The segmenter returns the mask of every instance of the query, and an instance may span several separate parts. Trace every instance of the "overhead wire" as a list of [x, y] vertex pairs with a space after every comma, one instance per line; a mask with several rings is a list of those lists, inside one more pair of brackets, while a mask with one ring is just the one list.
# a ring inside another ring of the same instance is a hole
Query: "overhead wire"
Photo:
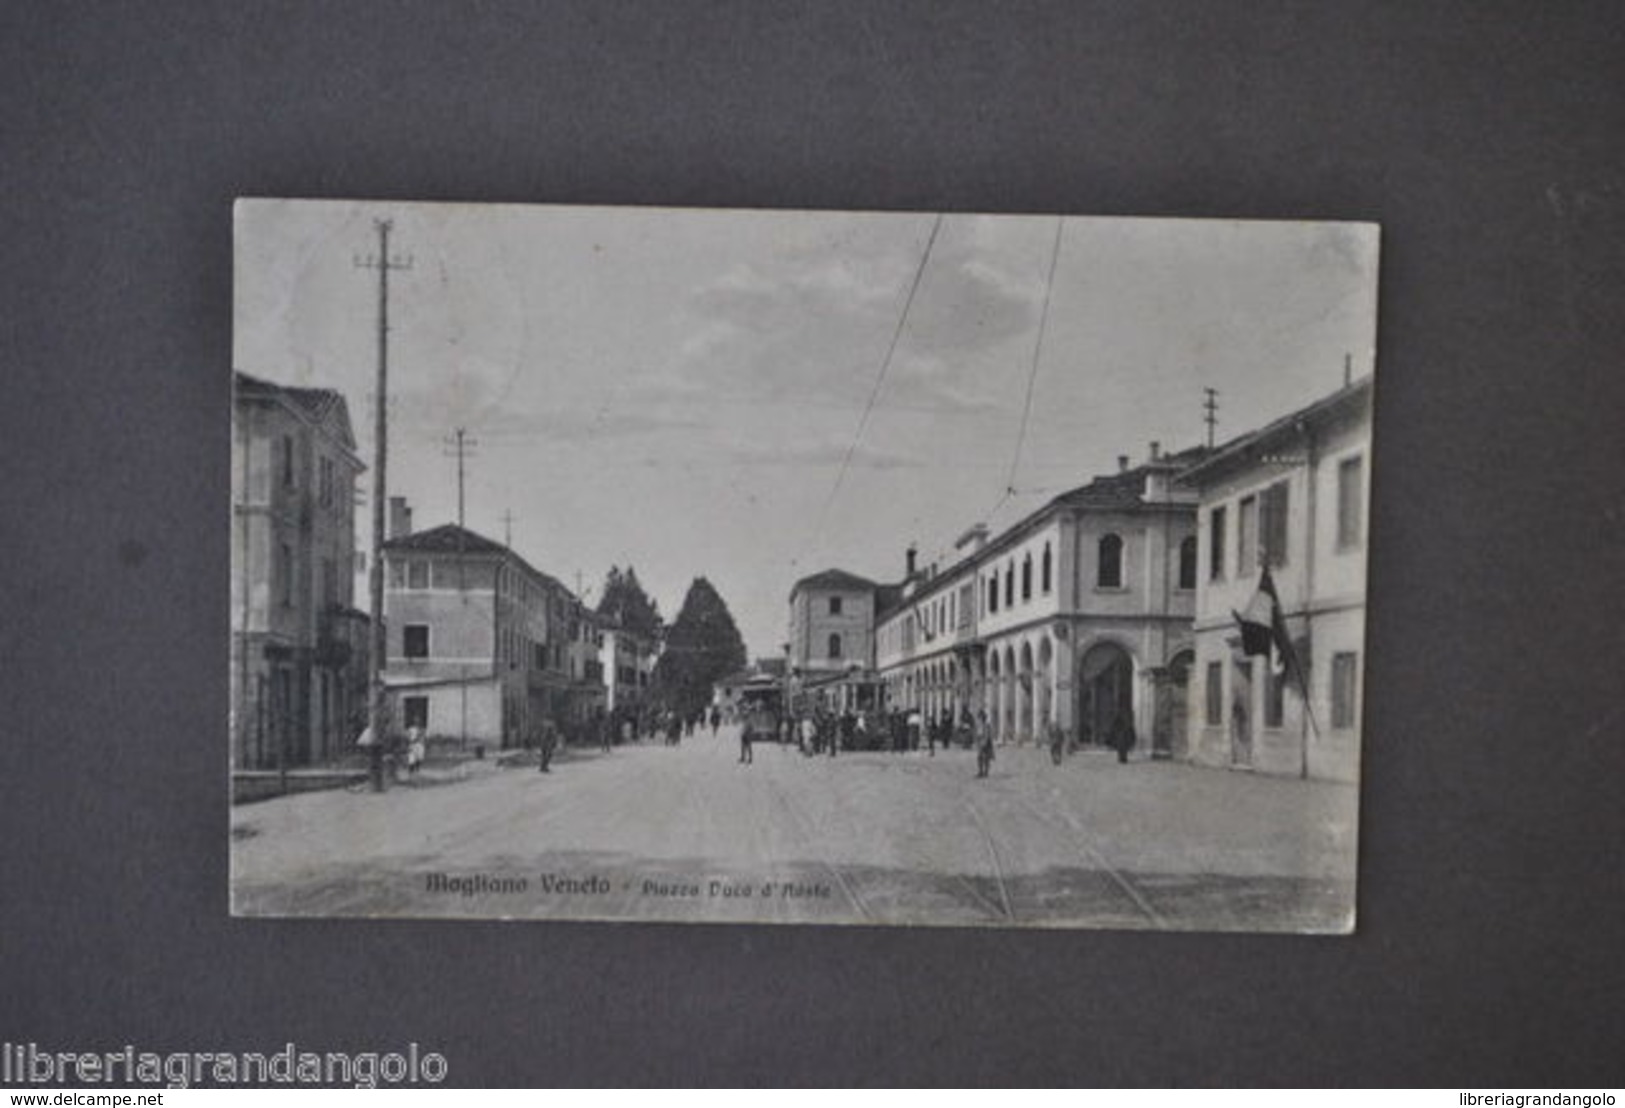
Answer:
[[815, 531], [815, 541], [821, 541], [828, 516], [844, 484], [845, 479], [879, 397], [891, 365], [943, 221], [943, 213], [937, 213], [880, 368], [850, 443], [846, 451], [830, 492], [821, 509]]
[[[1029, 425], [1036, 378], [1040, 363], [1061, 243], [1064, 220], [1057, 216], [1055, 232], [1038, 330], [1035, 339], [1026, 387], [1022, 415], [1005, 485], [999, 499], [985, 515], [988, 521], [1018, 492], [1015, 482]], [[1043, 490], [1026, 490], [1030, 492]]]

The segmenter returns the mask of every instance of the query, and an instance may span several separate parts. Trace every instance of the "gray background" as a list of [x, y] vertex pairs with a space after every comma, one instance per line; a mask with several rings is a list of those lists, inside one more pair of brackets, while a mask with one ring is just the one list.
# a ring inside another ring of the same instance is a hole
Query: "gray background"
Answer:
[[[3, 542], [0, 703], [0, 1040], [92, 1049], [389, 1049], [413, 1040], [446, 1054], [459, 1084], [563, 1083], [1622, 1084], [1625, 715], [1619, 707], [1625, 315], [1625, 46], [1616, 5], [811, 4], [11, 4], [0, 15]], [[226, 650], [231, 198], [242, 195], [1366, 219], [1384, 224], [1360, 934], [1348, 940], [1234, 936], [717, 927], [233, 921], [226, 916]]]

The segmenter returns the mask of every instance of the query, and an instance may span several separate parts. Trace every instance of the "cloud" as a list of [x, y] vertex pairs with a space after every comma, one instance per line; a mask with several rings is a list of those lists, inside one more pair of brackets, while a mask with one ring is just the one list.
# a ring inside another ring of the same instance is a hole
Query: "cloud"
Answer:
[[[811, 468], [838, 468], [846, 463], [848, 445], [827, 442], [784, 447], [738, 446], [727, 451], [728, 460], [733, 464], [754, 465], [776, 465]], [[860, 444], [852, 453], [850, 463], [852, 467], [882, 471], [915, 468], [925, 465], [925, 460], [917, 455]]]
[[[922, 225], [912, 224], [901, 239], [894, 230], [888, 241], [849, 237], [808, 245], [765, 261], [735, 267], [694, 290], [683, 309], [691, 329], [666, 372], [646, 383], [650, 397], [682, 402], [720, 396], [735, 402], [862, 407], [873, 392], [916, 272], [924, 242]], [[1033, 336], [1044, 291], [1040, 257], [991, 240], [984, 230], [957, 236], [948, 220], [926, 266], [879, 398], [879, 408], [957, 414], [1001, 406], [999, 382], [990, 380], [990, 367], [1000, 374], [1017, 365]]]

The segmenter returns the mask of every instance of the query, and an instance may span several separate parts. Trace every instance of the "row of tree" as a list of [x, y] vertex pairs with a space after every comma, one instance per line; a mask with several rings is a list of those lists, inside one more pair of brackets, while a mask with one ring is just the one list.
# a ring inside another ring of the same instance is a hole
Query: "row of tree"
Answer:
[[630, 565], [624, 570], [611, 566], [596, 610], [599, 615], [636, 634], [663, 640], [664, 646], [654, 672], [652, 694], [655, 704], [686, 716], [702, 712], [710, 702], [714, 683], [746, 666], [746, 647], [724, 599], [704, 576], [693, 579], [676, 618], [668, 627], [664, 624], [655, 601], [646, 593]]

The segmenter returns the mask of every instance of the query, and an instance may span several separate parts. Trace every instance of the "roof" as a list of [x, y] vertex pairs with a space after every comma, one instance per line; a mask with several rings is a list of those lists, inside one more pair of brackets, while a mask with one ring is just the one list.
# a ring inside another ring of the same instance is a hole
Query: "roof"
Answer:
[[383, 550], [418, 553], [509, 556], [529, 573], [547, 583], [568, 593], [568, 589], [555, 578], [537, 569], [509, 547], [456, 524], [446, 524], [433, 528], [386, 540]]
[[1182, 484], [1195, 486], [1252, 463], [1260, 450], [1298, 437], [1307, 425], [1320, 425], [1367, 408], [1372, 397], [1372, 378], [1368, 375], [1315, 402], [1279, 418], [1257, 430], [1237, 437], [1216, 449], [1184, 470], [1177, 478]]
[[876, 588], [876, 583], [868, 579], [837, 568], [831, 568], [800, 579], [792, 586], [791, 596], [805, 589], [835, 589], [872, 590]]
[[[1145, 506], [1146, 474], [1155, 471], [1176, 474], [1194, 464], [1208, 453], [1206, 446], [1195, 446], [1179, 452], [1166, 454], [1133, 468], [1095, 478], [1088, 483], [1059, 494], [991, 537], [984, 545], [960, 558], [929, 579], [922, 581], [913, 593], [904, 596], [905, 583], [877, 587], [876, 620], [880, 621], [919, 597], [930, 593], [941, 583], [947, 582], [965, 568], [997, 554], [1004, 546], [1037, 522], [1061, 509], [1131, 510]], [[961, 537], [961, 544], [978, 528], [985, 528], [986, 524], [976, 524]]]
[[316, 423], [335, 423], [344, 444], [352, 450], [355, 446], [354, 434], [345, 398], [337, 390], [322, 388], [305, 388], [278, 384], [237, 371], [234, 376], [235, 396], [240, 399], [283, 400]]

